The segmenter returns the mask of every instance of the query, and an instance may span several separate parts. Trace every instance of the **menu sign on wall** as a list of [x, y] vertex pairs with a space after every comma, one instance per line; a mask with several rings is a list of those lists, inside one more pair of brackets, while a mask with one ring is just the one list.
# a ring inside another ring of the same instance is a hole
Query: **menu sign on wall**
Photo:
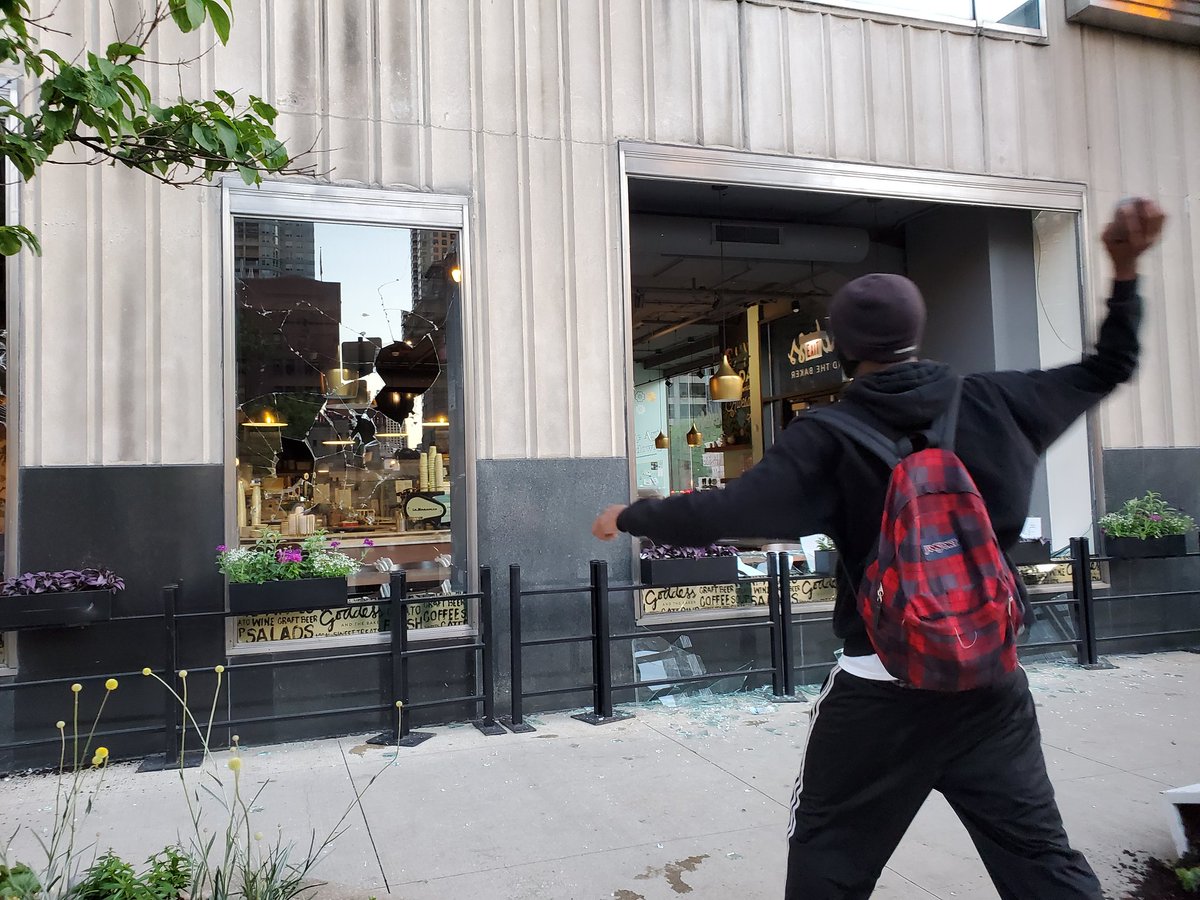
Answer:
[[820, 391], [836, 391], [844, 381], [842, 367], [835, 353], [832, 337], [825, 331], [804, 331], [814, 323], [796, 316], [789, 316], [771, 323], [770, 332], [772, 395], [778, 397], [794, 396]]
[[[760, 606], [765, 607], [768, 602], [769, 584], [763, 580], [750, 583], [720, 584], [677, 587], [649, 588], [642, 590], [643, 612], [656, 613]], [[792, 585], [792, 600], [794, 604], [832, 600], [836, 595], [836, 578], [793, 578]]]
[[[253, 643], [372, 634], [385, 630], [385, 624], [381, 623], [380, 606], [363, 604], [324, 610], [263, 614], [236, 618], [237, 639], [241, 643]], [[435, 599], [425, 603], [407, 605], [408, 629], [447, 627], [467, 624], [466, 606], [463, 600], [450, 600], [440, 601]]]

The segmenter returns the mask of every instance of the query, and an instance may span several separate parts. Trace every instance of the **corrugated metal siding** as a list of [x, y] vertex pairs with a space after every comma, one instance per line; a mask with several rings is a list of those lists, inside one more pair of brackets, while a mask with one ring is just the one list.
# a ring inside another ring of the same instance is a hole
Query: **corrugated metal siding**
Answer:
[[[1051, 0], [1048, 47], [779, 0], [267, 0], [238, 5], [233, 41], [182, 72], [185, 93], [220, 86], [264, 94], [281, 109], [281, 127], [295, 148], [316, 145], [316, 165], [335, 181], [469, 194], [473, 200], [476, 366], [480, 455], [487, 457], [609, 456], [625, 454], [625, 381], [617, 140], [634, 139], [967, 172], [1084, 181], [1091, 186], [1092, 228], [1118, 198], [1136, 191], [1162, 196], [1173, 220], [1164, 250], [1147, 265], [1147, 357], [1136, 389], [1123, 391], [1102, 415], [1105, 443], [1111, 446], [1200, 444], [1200, 416], [1193, 382], [1200, 363], [1197, 253], [1200, 241], [1200, 55], [1187, 48], [1065, 24], [1062, 0]], [[124, 173], [64, 167], [45, 173], [25, 193], [27, 216], [43, 235], [46, 256], [28, 265], [20, 332], [25, 351], [23, 465], [220, 462], [225, 413], [222, 402], [219, 202], [213, 189], [170, 190]], [[56, 21], [95, 44], [110, 38], [108, 3], [58, 4]], [[194, 57], [207, 45], [163, 29], [159, 57]], [[163, 93], [174, 93], [174, 72], [155, 72]], [[126, 19], [140, 4], [119, 0]], [[1104, 287], [1094, 254], [1093, 282]]]

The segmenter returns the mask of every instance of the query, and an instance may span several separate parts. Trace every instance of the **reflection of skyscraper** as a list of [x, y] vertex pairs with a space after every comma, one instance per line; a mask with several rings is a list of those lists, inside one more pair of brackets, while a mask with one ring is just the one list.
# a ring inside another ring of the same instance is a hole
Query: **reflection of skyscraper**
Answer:
[[289, 275], [310, 278], [317, 276], [314, 225], [309, 222], [236, 218], [234, 222], [234, 246], [236, 265], [236, 276], [240, 278], [275, 278]]
[[414, 229], [411, 233], [412, 279], [412, 298], [414, 306], [420, 302], [427, 290], [425, 276], [432, 265], [445, 259], [454, 248], [458, 236], [456, 231], [443, 231]]
[[[446, 361], [445, 328], [452, 283], [442, 265], [456, 249], [458, 235], [457, 231], [431, 231], [413, 230], [412, 235], [412, 257], [413, 273], [412, 310], [403, 316], [402, 338], [415, 346], [424, 341], [433, 340], [438, 361], [444, 370]], [[439, 421], [448, 416], [448, 385], [445, 377], [440, 377], [422, 396], [422, 414], [425, 421]]]
[[241, 281], [238, 294], [238, 348], [240, 403], [273, 393], [285, 393], [322, 395], [321, 374], [339, 366], [341, 301], [341, 285], [291, 275]]

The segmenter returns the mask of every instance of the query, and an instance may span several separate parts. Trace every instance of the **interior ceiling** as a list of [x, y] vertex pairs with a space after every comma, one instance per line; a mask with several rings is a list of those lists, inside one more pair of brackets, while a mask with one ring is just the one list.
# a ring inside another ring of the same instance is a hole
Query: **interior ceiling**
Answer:
[[[633, 326], [635, 357], [646, 366], [677, 372], [715, 361], [721, 322], [757, 303], [791, 302], [815, 318], [823, 316], [828, 297], [849, 279], [884, 266], [879, 254], [902, 247], [903, 226], [934, 207], [933, 203], [741, 186], [716, 186], [703, 183], [630, 179], [631, 240], [630, 253], [633, 290]], [[762, 259], [755, 252], [735, 253], [735, 245], [713, 243], [701, 252], [681, 253], [665, 246], [655, 222], [653, 229], [647, 217], [666, 216], [726, 223], [796, 224], [865, 229], [872, 245], [862, 263], [835, 263], [800, 258]]]

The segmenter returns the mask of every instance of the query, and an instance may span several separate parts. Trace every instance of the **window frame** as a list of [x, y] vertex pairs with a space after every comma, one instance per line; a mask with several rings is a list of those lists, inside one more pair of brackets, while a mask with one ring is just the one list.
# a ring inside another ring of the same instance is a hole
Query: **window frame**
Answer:
[[[373, 188], [336, 186], [314, 182], [268, 181], [249, 187], [239, 178], [231, 176], [221, 179], [221, 261], [223, 317], [223, 401], [224, 531], [227, 543], [237, 535], [236, 510], [230, 501], [236, 488], [236, 431], [231, 410], [237, 408], [235, 230], [236, 217], [459, 231], [459, 264], [464, 276], [460, 285], [462, 364], [462, 421], [464, 453], [466, 539], [464, 589], [468, 593], [478, 590], [477, 505], [473, 502], [476, 480], [477, 436], [472, 410], [476, 410], [471, 305], [471, 253], [469, 200], [466, 196]], [[226, 647], [230, 655], [253, 655], [308, 652], [386, 643], [390, 638], [385, 632], [251, 644], [237, 642], [236, 617], [226, 618]], [[409, 641], [448, 641], [474, 638], [478, 628], [478, 601], [468, 601], [466, 625], [410, 630]]]
[[[8, 336], [6, 344], [6, 386], [7, 398], [6, 421], [7, 440], [6, 467], [7, 501], [5, 509], [3, 578], [17, 574], [19, 549], [17, 522], [19, 479], [19, 447], [14, 439], [20, 431], [19, 375], [20, 349], [12, 340], [13, 326], [22, 308], [20, 291], [26, 250], [6, 260], [5, 272]], [[12, 164], [6, 161], [3, 168], [4, 183], [5, 224], [21, 224], [21, 179]], [[0, 677], [17, 673], [17, 650], [14, 631], [0, 636]], [[0, 94], [14, 104], [19, 98], [20, 81], [17, 77], [0, 76]]]
[[885, 16], [912, 22], [937, 23], [972, 30], [980, 33], [1006, 35], [1016, 38], [1048, 39], [1047, 14], [1047, 0], [1037, 0], [1040, 28], [1031, 28], [984, 21], [977, 18], [961, 18], [947, 15], [923, 14], [890, 6], [887, 0], [809, 0], [811, 5], [864, 13], [870, 15]]

